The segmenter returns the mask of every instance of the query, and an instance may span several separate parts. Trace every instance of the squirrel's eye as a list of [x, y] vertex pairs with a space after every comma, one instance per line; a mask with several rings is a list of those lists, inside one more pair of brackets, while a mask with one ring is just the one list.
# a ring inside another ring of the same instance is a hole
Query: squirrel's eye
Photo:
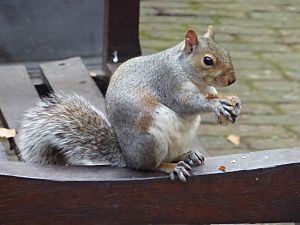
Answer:
[[214, 60], [210, 57], [209, 56], [205, 56], [203, 59], [204, 64], [208, 66], [212, 66], [214, 64]]

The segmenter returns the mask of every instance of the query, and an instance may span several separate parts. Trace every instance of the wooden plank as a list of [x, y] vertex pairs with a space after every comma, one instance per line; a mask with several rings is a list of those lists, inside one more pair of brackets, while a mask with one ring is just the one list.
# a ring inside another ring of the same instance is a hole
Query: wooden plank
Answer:
[[83, 63], [79, 57], [78, 57], [68, 59], [64, 60], [45, 63], [40, 65], [42, 70], [45, 82], [47, 86], [50, 90], [58, 91], [62, 91], [65, 93], [75, 93], [82, 96], [87, 99], [95, 106], [105, 113], [105, 107], [104, 98], [94, 81], [93, 81]]
[[[289, 149], [265, 151], [208, 158], [203, 166], [194, 168], [193, 175], [187, 183], [171, 182], [167, 176], [158, 172], [141, 172], [125, 169], [106, 167], [74, 167], [40, 166], [28, 165], [20, 163], [6, 162], [0, 164], [0, 224], [55, 224], [58, 220], [62, 224], [157, 224], [177, 223], [188, 224], [213, 223], [250, 223], [283, 222], [300, 222], [300, 216], [300, 148], [296, 149]], [[218, 169], [221, 164], [227, 168], [225, 173]]]
[[35, 89], [30, 80], [26, 70], [25, 66], [21, 65], [16, 65], [10, 66], [4, 65], [0, 67], [0, 107], [2, 115], [4, 118], [4, 125], [9, 128], [19, 128], [20, 122], [22, 120], [24, 112], [29, 108], [33, 106], [39, 97]]

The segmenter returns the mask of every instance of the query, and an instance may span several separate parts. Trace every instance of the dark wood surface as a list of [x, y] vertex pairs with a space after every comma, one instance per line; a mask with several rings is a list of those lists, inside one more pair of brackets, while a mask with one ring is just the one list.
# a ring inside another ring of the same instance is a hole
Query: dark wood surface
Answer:
[[62, 91], [65, 93], [75, 93], [82, 96], [87, 99], [95, 106], [105, 113], [105, 109], [104, 98], [102, 94], [95, 83], [92, 79], [82, 61], [78, 56], [74, 58], [46, 63], [40, 65], [41, 67], [45, 82], [49, 89], [56, 91]]
[[23, 117], [24, 112], [35, 104], [36, 100], [39, 98], [37, 93], [28, 76], [26, 69], [23, 65], [15, 65], [13, 66], [0, 66], [0, 107], [2, 114], [4, 118], [4, 125], [9, 128], [18, 128]]
[[108, 62], [112, 62], [113, 54], [114, 50], [118, 52], [119, 62], [123, 62], [130, 58], [135, 57], [141, 55], [141, 51], [139, 41], [139, 12], [140, 0], [132, 0], [128, 1], [120, 0], [110, 0], [108, 8], [108, 22], [107, 27], [108, 37], [107, 44], [108, 48], [107, 50]]
[[[167, 176], [158, 172], [141, 172], [109, 167], [67, 167], [26, 165], [21, 163], [5, 162], [0, 162], [0, 224], [58, 224], [57, 220], [62, 224], [123, 224], [176, 223], [189, 224], [212, 223], [246, 223], [279, 222], [300, 222], [300, 149], [285, 149], [281, 150], [266, 151], [207, 158], [205, 165], [194, 169], [193, 176], [189, 178], [187, 183], [171, 182]], [[227, 168], [225, 173], [218, 169], [221, 164]], [[232, 160], [237, 160], [233, 164]]]

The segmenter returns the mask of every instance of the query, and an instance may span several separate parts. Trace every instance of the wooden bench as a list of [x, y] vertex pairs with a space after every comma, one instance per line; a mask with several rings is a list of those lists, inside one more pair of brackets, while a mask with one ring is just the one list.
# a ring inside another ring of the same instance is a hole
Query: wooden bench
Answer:
[[[192, 224], [215, 223], [252, 223], [275, 222], [300, 222], [300, 148], [273, 150], [214, 157], [208, 157], [205, 164], [193, 169], [193, 176], [189, 178], [187, 183], [171, 182], [167, 175], [157, 172], [142, 172], [105, 166], [83, 167], [68, 166], [64, 167], [31, 165], [20, 162], [7, 160], [4, 148], [0, 141], [0, 224], [10, 225], [23, 224], [73, 224]], [[116, 64], [111, 64], [111, 53], [117, 49], [120, 62], [140, 53], [137, 36], [138, 13], [138, 1], [124, 1], [118, 0], [106, 1], [95, 0], [89, 2], [100, 3], [107, 11], [109, 20], [104, 16], [101, 21], [105, 24], [108, 20], [108, 26], [101, 28], [109, 30], [100, 45], [106, 54], [95, 57], [77, 57], [61, 60], [65, 55], [59, 57], [53, 56], [49, 62], [39, 62], [47, 59], [29, 54], [33, 61], [10, 64], [18, 60], [12, 56], [27, 58], [23, 54], [6, 49], [10, 54], [1, 54], [3, 63], [0, 67], [0, 115], [2, 123], [6, 128], [18, 128], [24, 112], [33, 105], [38, 98], [47, 94], [51, 91], [75, 92], [89, 99], [92, 103], [105, 112], [104, 98], [99, 88], [101, 81], [91, 76], [95, 70], [98, 74], [111, 68], [116, 68]], [[125, 6], [134, 10], [130, 13], [122, 14]], [[14, 139], [10, 138], [11, 149], [17, 149]], [[219, 166], [225, 166], [225, 172], [220, 170]], [[17, 4], [17, 0], [6, 4]], [[33, 5], [37, 1], [29, 0]], [[72, 1], [63, 1], [71, 5]], [[76, 55], [84, 56], [80, 52]], [[132, 28], [134, 32], [127, 31]], [[0, 8], [5, 6], [0, 4]]]

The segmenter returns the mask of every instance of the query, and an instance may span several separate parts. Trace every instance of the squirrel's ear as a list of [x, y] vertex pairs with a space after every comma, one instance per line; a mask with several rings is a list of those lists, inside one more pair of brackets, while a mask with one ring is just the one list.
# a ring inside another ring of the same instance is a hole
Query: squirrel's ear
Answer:
[[209, 25], [207, 29], [207, 31], [204, 36], [205, 37], [211, 38], [214, 39], [215, 34], [215, 30], [213, 26], [211, 25]]
[[188, 30], [185, 36], [185, 50], [189, 53], [191, 53], [193, 51], [193, 47], [194, 45], [198, 45], [199, 43], [197, 34], [192, 30]]

